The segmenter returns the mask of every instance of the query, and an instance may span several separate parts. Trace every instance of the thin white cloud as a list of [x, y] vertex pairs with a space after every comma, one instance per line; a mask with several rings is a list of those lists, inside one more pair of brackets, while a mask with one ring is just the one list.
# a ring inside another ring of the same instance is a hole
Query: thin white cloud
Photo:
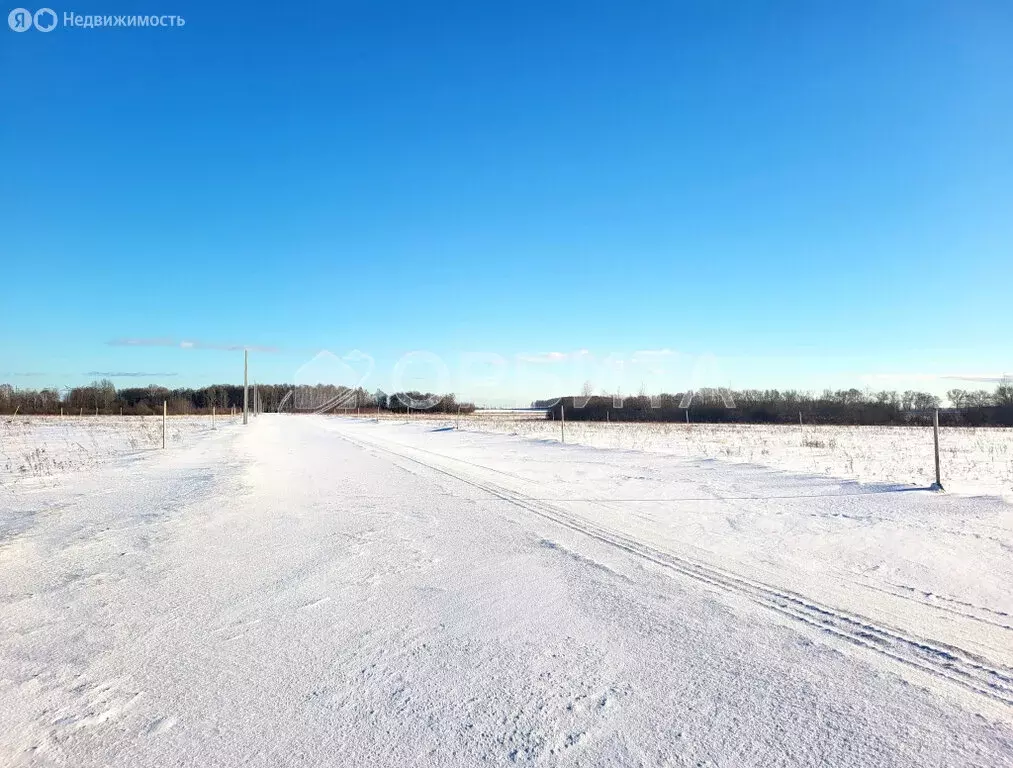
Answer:
[[925, 382], [960, 381], [994, 383], [1000, 383], [1013, 379], [1013, 374], [1000, 374], [996, 373], [990, 374], [936, 374], [914, 373], [879, 373], [862, 375], [860, 379], [867, 383], [891, 383], [920, 381]]
[[1007, 373], [999, 375], [994, 374], [990, 375], [975, 374], [959, 375], [947, 375], [939, 378], [950, 380], [957, 380], [968, 381], [1001, 383], [1013, 380], [1013, 374]]
[[545, 353], [529, 355], [518, 355], [517, 359], [522, 362], [539, 363], [548, 363], [561, 361], [567, 358], [566, 353], [556, 352]]
[[551, 363], [588, 356], [591, 354], [588, 349], [581, 349], [569, 353], [554, 351], [545, 353], [526, 355], [517, 355], [516, 359], [521, 362], [540, 363]]
[[645, 350], [639, 350], [634, 353], [632, 359], [635, 361], [641, 359], [653, 359], [663, 357], [670, 357], [678, 354], [676, 351], [666, 348], [661, 349]]
[[861, 380], [869, 383], [876, 382], [892, 382], [915, 381], [937, 381], [945, 377], [935, 374], [909, 373], [879, 373], [875, 374], [865, 374], [860, 377]]
[[174, 372], [125, 372], [119, 371], [115, 372], [103, 371], [92, 371], [82, 374], [86, 376], [98, 376], [107, 378], [142, 377], [146, 378], [163, 377], [173, 377], [179, 375]]
[[276, 353], [282, 351], [278, 347], [258, 345], [224, 344], [187, 340], [178, 341], [167, 338], [121, 338], [109, 341], [108, 344], [112, 346], [143, 347], [168, 347], [184, 349], [191, 349], [217, 351], [241, 351], [245, 350], [266, 353]]

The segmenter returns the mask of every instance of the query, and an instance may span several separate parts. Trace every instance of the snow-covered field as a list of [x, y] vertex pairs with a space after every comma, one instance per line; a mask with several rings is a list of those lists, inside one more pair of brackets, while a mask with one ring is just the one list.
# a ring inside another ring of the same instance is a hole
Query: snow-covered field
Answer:
[[[129, 455], [136, 456], [162, 446], [162, 416], [139, 417], [81, 416], [0, 416], [0, 493], [11, 492], [16, 485], [44, 486], [53, 484], [56, 477], [65, 473], [92, 469], [112, 459]], [[184, 447], [213, 428], [211, 418], [202, 416], [172, 416], [167, 419], [165, 440], [167, 447]], [[223, 427], [240, 422], [241, 417], [218, 416], [215, 426]]]
[[[994, 497], [962, 497], [923, 490], [902, 479], [870, 484], [687, 455], [590, 446], [484, 431], [425, 419], [408, 424], [329, 417], [261, 416], [247, 426], [191, 430], [166, 450], [108, 450], [83, 473], [56, 462], [38, 483], [8, 483], [0, 504], [0, 766], [564, 765], [695, 766], [1013, 766], [1013, 507]], [[66, 424], [64, 440], [80, 443]]]
[[[612, 423], [570, 421], [565, 426], [566, 442], [596, 447], [643, 451], [689, 458], [715, 458], [728, 461], [754, 463], [784, 470], [876, 482], [901, 482], [924, 486], [934, 483], [934, 447], [931, 427], [886, 427], [669, 424]], [[1013, 500], [1013, 429], [942, 428], [940, 440], [941, 465], [944, 487], [950, 492], [1001, 495]], [[512, 434], [537, 439], [560, 440], [560, 423], [537, 419], [485, 418], [481, 415], [463, 420], [463, 428]]]
[[[934, 455], [931, 429], [912, 427], [883, 427], [647, 424], [583, 422], [570, 421], [565, 426], [565, 442], [593, 447], [640, 451], [681, 457], [757, 464], [783, 470], [873, 482], [895, 482], [928, 487], [934, 480]], [[7, 417], [0, 417], [0, 493], [16, 484], [45, 485], [62, 473], [89, 469], [116, 457], [139, 454], [161, 447], [161, 417]], [[1013, 429], [944, 428], [941, 432], [941, 465], [945, 488], [950, 493], [999, 495], [1013, 502]], [[540, 415], [518, 416], [514, 412], [492, 416], [468, 416], [412, 415], [412, 421], [450, 426], [460, 423], [462, 430], [493, 432], [535, 439], [560, 440], [560, 423], [543, 420]], [[168, 419], [166, 442], [171, 447], [186, 446], [212, 428], [209, 416], [173, 416]], [[242, 417], [218, 416], [216, 424], [221, 428], [240, 423]], [[403, 424], [404, 418], [385, 416], [382, 422]]]

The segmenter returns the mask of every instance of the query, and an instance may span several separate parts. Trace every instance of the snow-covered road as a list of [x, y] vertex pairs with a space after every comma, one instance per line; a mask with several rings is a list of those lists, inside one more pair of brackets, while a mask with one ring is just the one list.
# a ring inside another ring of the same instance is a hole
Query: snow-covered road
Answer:
[[495, 435], [322, 417], [264, 416], [172, 451], [148, 453], [0, 500], [0, 766], [472, 766], [480, 764], [710, 766], [1013, 766], [1013, 549], [1010, 507], [994, 499], [955, 499], [925, 491], [788, 475], [761, 468], [554, 444]]

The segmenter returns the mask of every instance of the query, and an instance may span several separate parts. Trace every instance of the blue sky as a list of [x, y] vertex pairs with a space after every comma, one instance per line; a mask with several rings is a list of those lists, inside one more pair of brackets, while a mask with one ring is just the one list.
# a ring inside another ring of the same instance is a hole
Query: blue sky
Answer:
[[[77, 5], [56, 14], [179, 14], [183, 28], [0, 31], [2, 79], [0, 206], [3, 274], [0, 377], [18, 386], [71, 385], [111, 372], [118, 387], [150, 383], [194, 385], [241, 379], [241, 353], [219, 347], [257, 345], [251, 366], [260, 381], [292, 381], [321, 348], [342, 356], [358, 349], [375, 360], [367, 386], [391, 386], [395, 364], [407, 351], [427, 350], [444, 362], [446, 385], [465, 396], [522, 402], [586, 379], [605, 388], [610, 359], [630, 362], [638, 350], [664, 350], [681, 363], [665, 388], [680, 391], [702, 369], [736, 386], [949, 388], [932, 375], [1013, 370], [1013, 5], [1007, 2], [761, 3], [683, 2], [339, 2], [259, 9], [235, 2]], [[408, 385], [438, 384], [437, 366], [415, 357]], [[647, 385], [640, 371], [612, 382], [628, 392]]]

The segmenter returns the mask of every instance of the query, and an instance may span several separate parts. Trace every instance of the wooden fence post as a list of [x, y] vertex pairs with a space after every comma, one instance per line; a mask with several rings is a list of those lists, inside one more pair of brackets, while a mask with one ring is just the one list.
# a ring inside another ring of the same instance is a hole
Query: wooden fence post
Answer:
[[938, 489], [942, 491], [940, 460], [939, 425], [939, 412], [937, 408], [934, 412], [933, 421], [934, 445], [935, 475], [935, 484]]

